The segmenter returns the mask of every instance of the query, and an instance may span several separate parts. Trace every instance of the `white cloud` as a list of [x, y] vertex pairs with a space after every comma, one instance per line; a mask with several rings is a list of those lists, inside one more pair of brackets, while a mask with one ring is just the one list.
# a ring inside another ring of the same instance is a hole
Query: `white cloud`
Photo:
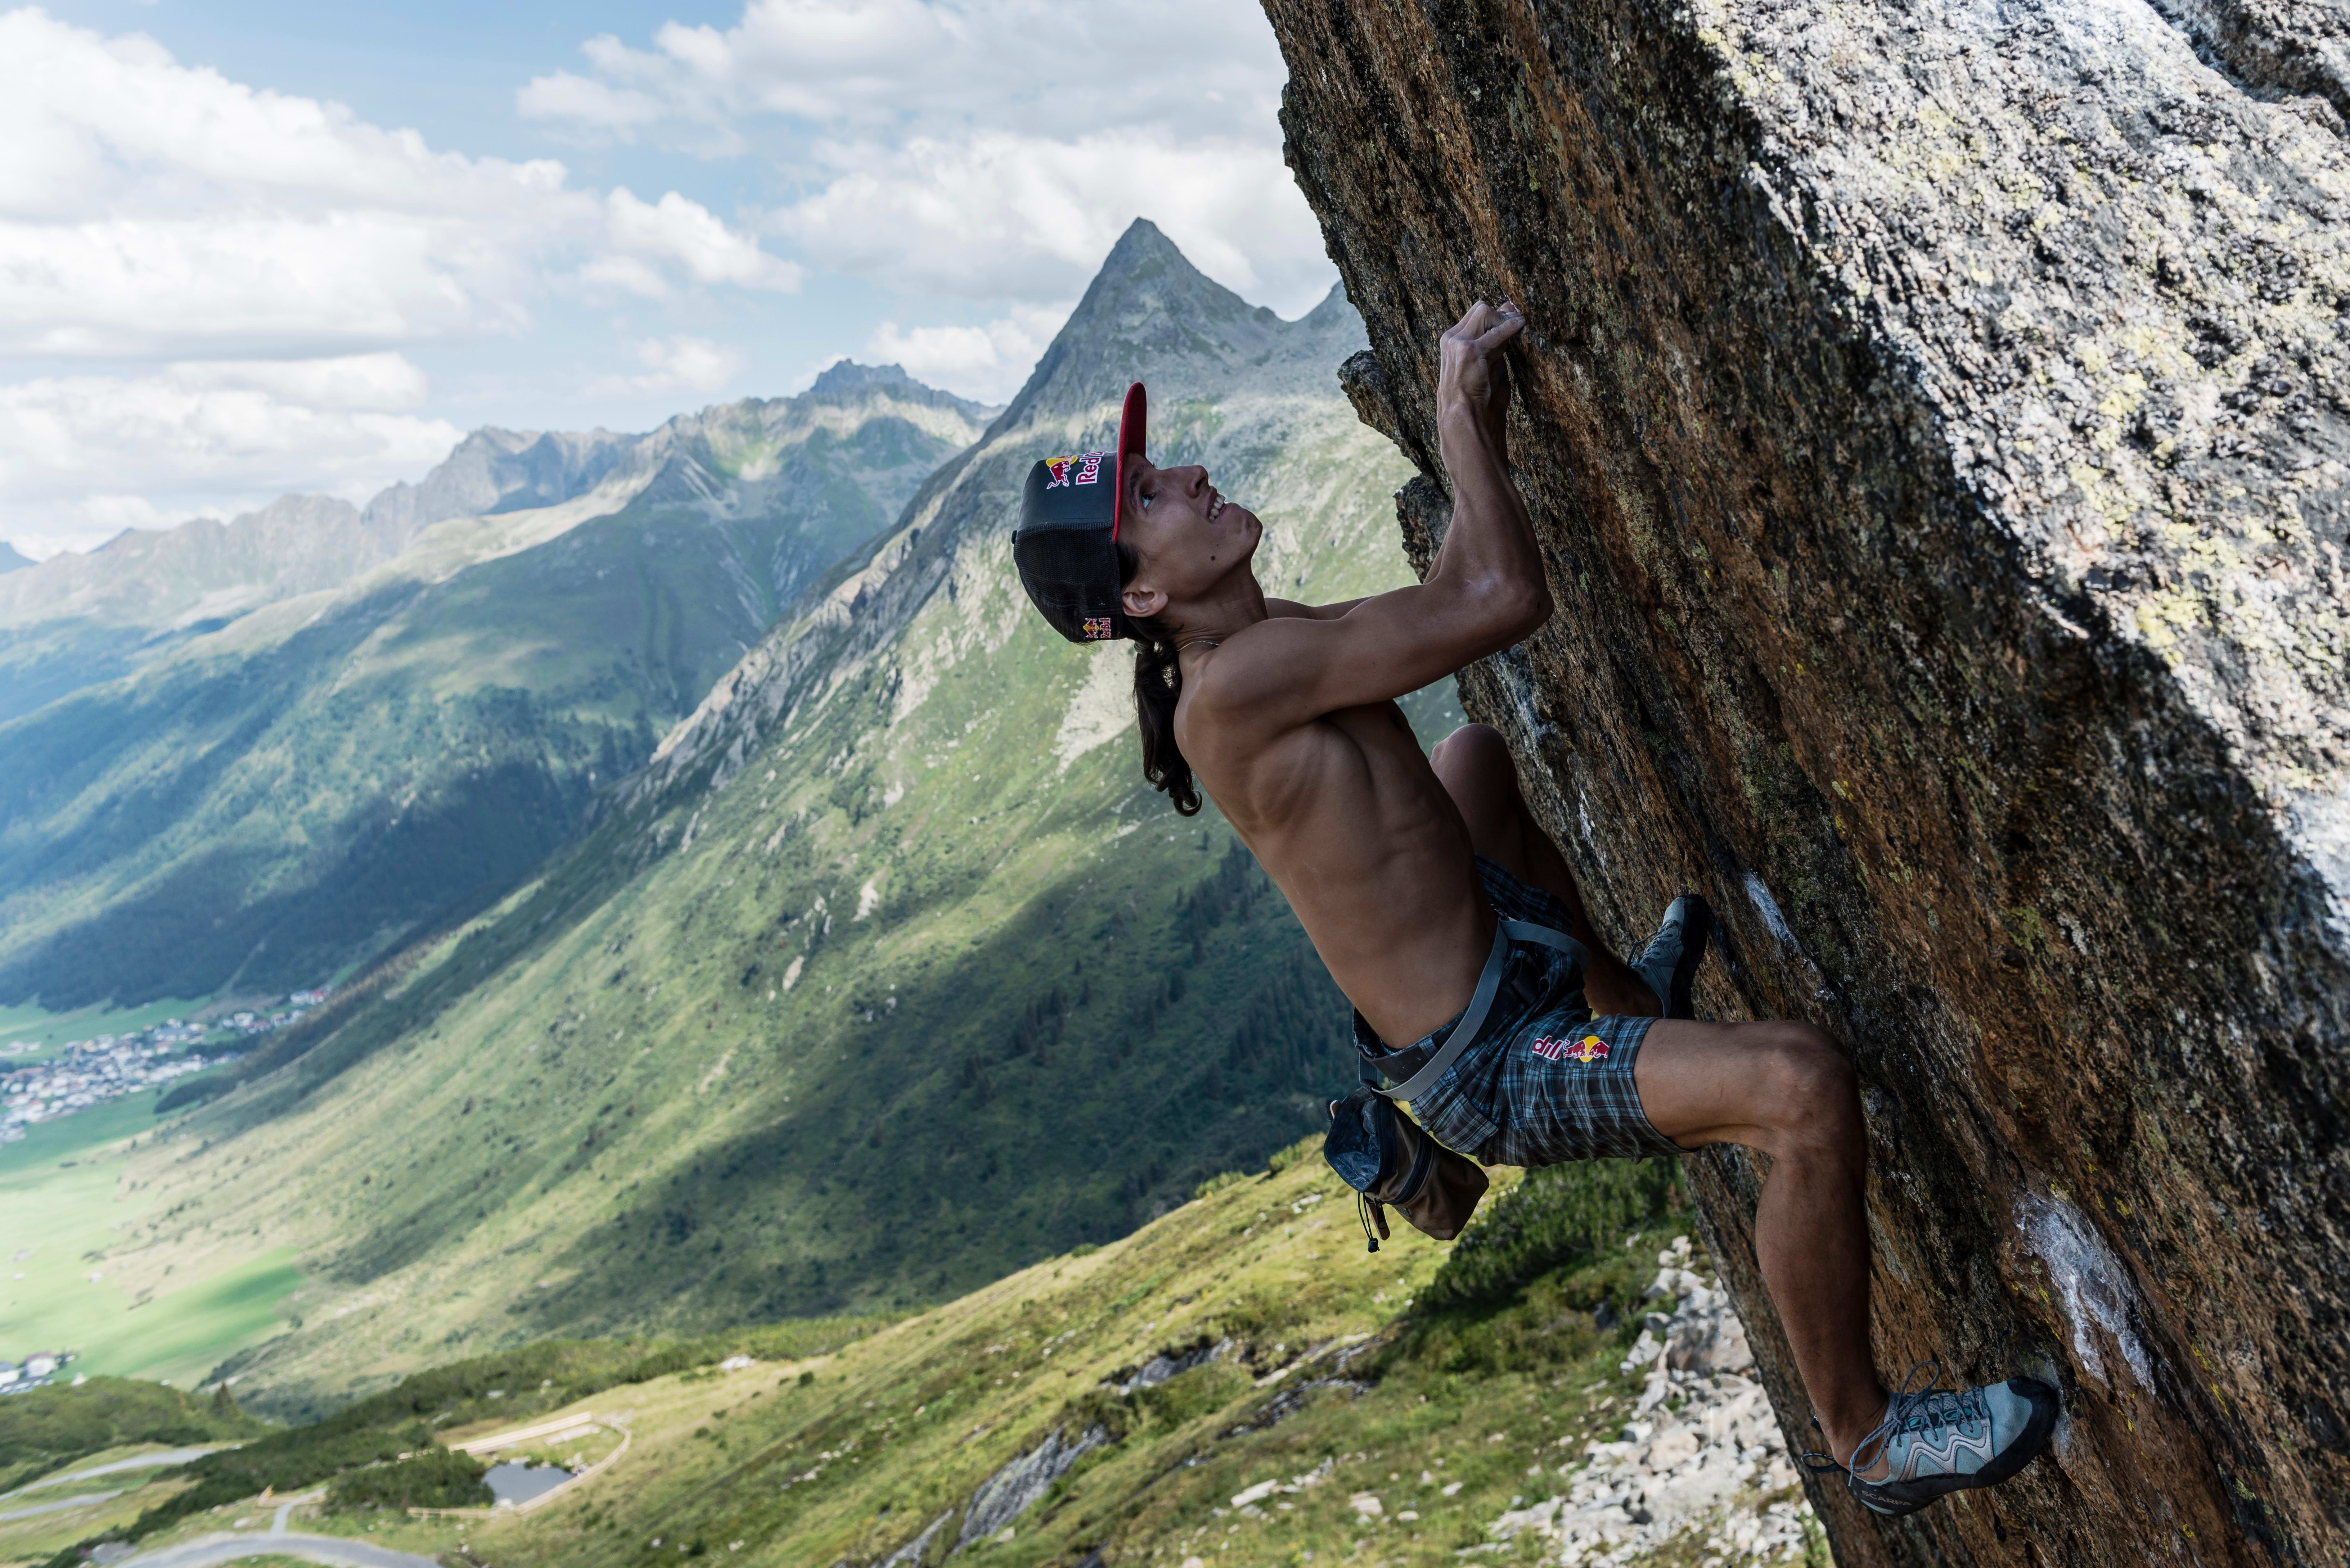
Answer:
[[918, 327], [904, 330], [894, 321], [884, 321], [868, 338], [862, 355], [869, 363], [899, 363], [920, 380], [984, 401], [1005, 402], [1016, 392], [1074, 305], [1066, 302], [1046, 307], [1017, 306], [1006, 317], [978, 327]]
[[645, 370], [635, 376], [605, 378], [597, 384], [596, 390], [609, 392], [662, 393], [679, 391], [704, 394], [716, 392], [743, 373], [748, 359], [741, 350], [700, 337], [681, 335], [644, 341], [635, 345], [635, 355]]
[[197, 362], [169, 367], [170, 379], [185, 388], [241, 387], [264, 390], [282, 400], [326, 409], [383, 410], [413, 409], [425, 402], [429, 386], [424, 373], [402, 354], [387, 352], [306, 360], [280, 361], [261, 360]]
[[582, 46], [592, 75], [556, 72], [533, 80], [518, 95], [518, 109], [531, 118], [568, 120], [629, 137], [654, 135], [666, 121], [691, 142], [693, 128], [760, 114], [832, 124], [907, 125], [949, 118], [1056, 135], [1134, 124], [1188, 125], [1194, 135], [1261, 137], [1270, 129], [1285, 74], [1268, 24], [1253, 0], [1127, 0], [1118, 5], [1072, 5], [1064, 0], [750, 0], [732, 28], [665, 23], [643, 50], [605, 34]]
[[1066, 141], [992, 131], [957, 140], [918, 138], [896, 148], [834, 144], [822, 155], [841, 171], [825, 188], [775, 214], [771, 223], [820, 264], [872, 276], [912, 292], [984, 299], [1065, 299], [1082, 290], [1119, 234], [1138, 216], [1150, 216], [1201, 270], [1251, 298], [1297, 314], [1319, 300], [1332, 279], [1321, 236], [1274, 146], [1178, 144], [1160, 132], [1136, 130]]
[[231, 515], [290, 491], [323, 491], [359, 502], [395, 479], [416, 476], [443, 457], [463, 433], [449, 422], [406, 412], [424, 396], [421, 373], [395, 354], [296, 365], [203, 363], [164, 367], [152, 376], [49, 376], [0, 387], [0, 533], [34, 555], [91, 546], [125, 526], [154, 527], [198, 514]]
[[33, 540], [83, 535], [147, 495], [157, 516], [214, 509], [285, 487], [352, 493], [422, 472], [455, 438], [450, 424], [417, 415], [428, 389], [404, 348], [526, 332], [541, 298], [619, 294], [658, 299], [704, 290], [796, 288], [803, 269], [763, 248], [758, 236], [673, 190], [653, 198], [575, 187], [561, 162], [473, 157], [431, 148], [416, 131], [370, 125], [340, 105], [254, 88], [182, 63], [145, 36], [106, 36], [27, 7], [0, 16], [0, 354], [36, 358], [59, 372], [0, 388], [0, 525]]
[[788, 163], [806, 183], [771, 216], [768, 229], [798, 244], [810, 262], [926, 296], [1035, 304], [1076, 294], [1132, 218], [1149, 215], [1211, 277], [1293, 316], [1317, 302], [1335, 277], [1313, 219], [1281, 159], [1276, 110], [1284, 71], [1269, 27], [1253, 0], [1134, 0], [1117, 5], [1070, 5], [1063, 0], [752, 0], [732, 28], [667, 23], [643, 49], [601, 36], [582, 47], [589, 73], [555, 72], [528, 83], [516, 100], [522, 114], [584, 134], [660, 143], [712, 157], [746, 151], [746, 129], [764, 120], [799, 138]]
[[639, 294], [690, 284], [792, 288], [799, 272], [697, 203], [672, 191], [648, 203], [624, 189], [603, 194], [570, 187], [563, 165], [434, 152], [416, 132], [370, 126], [338, 105], [259, 90], [179, 63], [145, 37], [104, 38], [28, 8], [0, 16], [0, 348], [50, 357], [237, 355], [296, 358], [523, 328], [533, 295], [551, 276], [626, 273]]
[[696, 281], [786, 291], [797, 289], [804, 269], [763, 253], [756, 240], [731, 228], [702, 206], [671, 191], [654, 203], [644, 202], [624, 187], [613, 190], [608, 198], [610, 236], [616, 246], [631, 254], [668, 260], [682, 267]]

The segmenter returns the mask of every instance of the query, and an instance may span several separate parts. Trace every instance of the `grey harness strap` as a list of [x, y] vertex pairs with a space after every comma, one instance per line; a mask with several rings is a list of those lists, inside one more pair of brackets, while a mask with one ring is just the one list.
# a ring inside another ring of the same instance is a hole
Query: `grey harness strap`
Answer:
[[1470, 1004], [1451, 1028], [1444, 1043], [1418, 1073], [1394, 1088], [1375, 1089], [1391, 1100], [1410, 1101], [1434, 1085], [1479, 1034], [1499, 989], [1510, 940], [1539, 943], [1582, 955], [1582, 945], [1566, 933], [1531, 922], [1497, 919], [1492, 947]]

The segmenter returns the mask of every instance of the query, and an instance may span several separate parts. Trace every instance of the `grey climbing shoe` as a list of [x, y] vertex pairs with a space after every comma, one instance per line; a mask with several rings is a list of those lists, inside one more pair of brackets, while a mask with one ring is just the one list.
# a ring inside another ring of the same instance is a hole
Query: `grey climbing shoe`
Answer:
[[1662, 1017], [1672, 1019], [1692, 1018], [1691, 988], [1714, 923], [1705, 898], [1691, 892], [1676, 898], [1669, 908], [1657, 932], [1637, 951], [1627, 966], [1655, 992], [1663, 1005]]
[[[1859, 1501], [1882, 1515], [1898, 1516], [1914, 1512], [1950, 1491], [1991, 1486], [2012, 1477], [2045, 1447], [2053, 1432], [2060, 1407], [2055, 1390], [2028, 1376], [1961, 1391], [1931, 1387], [1939, 1363], [1922, 1363], [1891, 1398], [1885, 1419], [1856, 1447], [1846, 1474], [1847, 1488]], [[1923, 1370], [1929, 1386], [1913, 1394], [1908, 1385]]]

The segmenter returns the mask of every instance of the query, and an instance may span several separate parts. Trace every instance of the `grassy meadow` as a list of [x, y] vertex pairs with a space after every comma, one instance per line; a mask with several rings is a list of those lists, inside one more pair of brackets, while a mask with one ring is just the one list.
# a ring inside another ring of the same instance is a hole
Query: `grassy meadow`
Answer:
[[153, 1204], [152, 1194], [131, 1191], [123, 1180], [132, 1142], [155, 1137], [154, 1090], [126, 1096], [31, 1127], [24, 1140], [0, 1147], [0, 1355], [14, 1360], [37, 1350], [78, 1351], [74, 1372], [87, 1376], [128, 1376], [192, 1386], [226, 1356], [284, 1329], [288, 1301], [303, 1282], [291, 1249], [248, 1237], [244, 1247], [225, 1246], [184, 1271], [172, 1264], [129, 1291], [106, 1262], [109, 1251]]

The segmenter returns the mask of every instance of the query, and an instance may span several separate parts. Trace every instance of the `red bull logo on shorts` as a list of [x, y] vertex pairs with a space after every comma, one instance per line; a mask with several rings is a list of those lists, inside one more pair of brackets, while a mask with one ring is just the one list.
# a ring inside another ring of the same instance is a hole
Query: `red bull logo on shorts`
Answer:
[[1555, 1062], [1565, 1059], [1573, 1059], [1585, 1065], [1606, 1057], [1609, 1050], [1607, 1043], [1596, 1034], [1587, 1034], [1579, 1040], [1570, 1041], [1547, 1036], [1537, 1039], [1532, 1045], [1534, 1054]]

